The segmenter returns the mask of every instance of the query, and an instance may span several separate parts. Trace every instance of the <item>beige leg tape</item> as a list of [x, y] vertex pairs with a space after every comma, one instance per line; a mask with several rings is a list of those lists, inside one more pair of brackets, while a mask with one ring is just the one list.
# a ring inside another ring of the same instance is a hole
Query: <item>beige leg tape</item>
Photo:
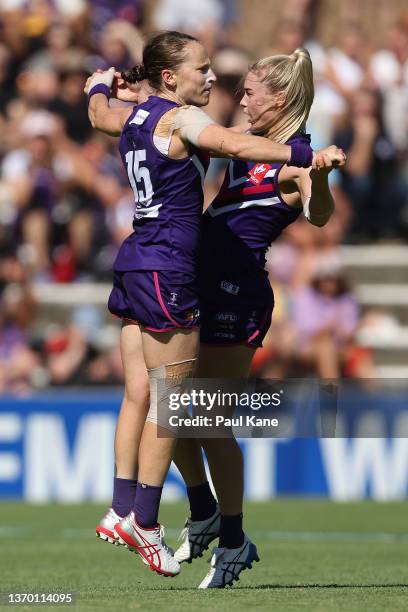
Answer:
[[191, 359], [180, 362], [165, 365], [152, 369], [148, 369], [150, 388], [150, 408], [146, 420], [164, 427], [169, 428], [168, 424], [169, 408], [169, 399], [171, 394], [183, 394], [183, 384], [184, 380], [193, 376], [197, 359]]

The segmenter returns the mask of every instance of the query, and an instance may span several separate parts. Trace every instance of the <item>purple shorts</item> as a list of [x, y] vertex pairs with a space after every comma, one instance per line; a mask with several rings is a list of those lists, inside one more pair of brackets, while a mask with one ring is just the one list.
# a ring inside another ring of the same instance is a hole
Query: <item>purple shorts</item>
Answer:
[[109, 298], [108, 305], [109, 311], [114, 315], [141, 325], [150, 331], [161, 332], [167, 331], [177, 328], [193, 328], [198, 327], [200, 314], [198, 297], [196, 289], [196, 279], [191, 275], [174, 271], [132, 271], [120, 272], [114, 271], [114, 285]]
[[262, 342], [270, 326], [274, 304], [273, 292], [266, 273], [262, 272], [253, 276], [240, 278], [237, 274], [218, 271], [214, 274], [214, 270], [212, 272], [201, 274], [200, 283], [200, 306], [201, 312], [200, 341], [205, 344], [221, 345], [242, 344], [257, 348], [262, 346]]

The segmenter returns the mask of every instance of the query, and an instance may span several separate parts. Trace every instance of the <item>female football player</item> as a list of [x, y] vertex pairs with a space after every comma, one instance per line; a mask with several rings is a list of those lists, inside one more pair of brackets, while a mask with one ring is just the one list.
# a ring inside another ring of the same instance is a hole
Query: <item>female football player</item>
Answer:
[[[112, 508], [97, 528], [99, 536], [113, 540], [117, 537], [139, 552], [152, 569], [164, 575], [176, 575], [180, 568], [163, 541], [157, 518], [162, 486], [174, 451], [175, 437], [157, 437], [157, 411], [167, 398], [161, 380], [176, 391], [184, 379], [192, 373], [198, 350], [198, 302], [195, 278], [203, 194], [201, 183], [208, 161], [201, 151], [211, 151], [221, 156], [245, 159], [289, 162], [298, 166], [328, 166], [341, 155], [333, 150], [320, 155], [313, 154], [309, 144], [295, 143], [291, 146], [273, 143], [269, 139], [234, 133], [215, 124], [199, 108], [207, 103], [214, 78], [206, 53], [198, 41], [189, 36], [171, 32], [158, 35], [144, 48], [143, 64], [134, 70], [137, 80], [147, 79], [156, 92], [145, 102], [132, 109], [110, 109], [108, 99], [114, 76], [114, 69], [92, 76], [86, 85], [90, 100], [89, 113], [93, 126], [110, 134], [121, 135], [119, 148], [136, 199], [135, 231], [122, 245], [114, 265], [115, 279], [109, 302], [109, 309], [125, 321], [122, 329], [121, 346], [125, 375], [125, 395], [119, 420], [115, 446], [117, 470]], [[257, 555], [253, 546], [247, 553], [246, 564]], [[136, 372], [147, 369], [148, 377], [137, 378]], [[114, 526], [133, 506], [133, 511]], [[135, 467], [138, 457], [137, 482]]]
[[[236, 159], [230, 161], [221, 190], [203, 216], [203, 231], [199, 265], [199, 285], [201, 316], [200, 354], [196, 374], [198, 378], [244, 379], [248, 376], [253, 355], [269, 328], [274, 304], [273, 293], [264, 267], [266, 251], [288, 225], [297, 219], [302, 210], [312, 225], [323, 226], [331, 216], [334, 206], [328, 184], [328, 177], [331, 167], [319, 170], [295, 168], [279, 163], [255, 163]], [[188, 486], [191, 515], [182, 534], [182, 543], [174, 557], [180, 561], [188, 561], [201, 554], [216, 534], [220, 536], [219, 547], [215, 549], [209, 571], [200, 588], [219, 588], [231, 583], [245, 567], [247, 551], [252, 545], [242, 530], [243, 464], [241, 452], [235, 438], [202, 440], [209, 463], [211, 475], [220, 503], [221, 517], [206, 479], [201, 451], [195, 440], [179, 440], [175, 460]], [[299, 49], [289, 56], [281, 55], [264, 58], [251, 67], [245, 80], [241, 104], [248, 117], [251, 134], [261, 134], [274, 141], [290, 144], [307, 144], [311, 140], [305, 132], [306, 122], [314, 96], [312, 64], [307, 50]], [[339, 165], [344, 163], [344, 156], [340, 152]]]

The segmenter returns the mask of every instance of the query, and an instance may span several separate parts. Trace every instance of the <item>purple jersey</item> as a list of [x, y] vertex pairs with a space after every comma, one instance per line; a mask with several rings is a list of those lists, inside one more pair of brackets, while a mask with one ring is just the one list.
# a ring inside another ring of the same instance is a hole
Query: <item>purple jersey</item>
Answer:
[[[266, 250], [288, 225], [297, 219], [302, 209], [288, 206], [283, 200], [278, 189], [277, 179], [282, 163], [270, 164], [232, 160], [229, 165], [220, 191], [204, 215], [205, 219], [203, 241], [205, 245], [222, 240], [224, 250], [228, 249], [235, 253], [237, 267], [242, 263], [242, 255], [248, 264], [253, 263], [257, 267], [264, 266]], [[289, 139], [288, 144], [295, 142], [310, 143], [310, 136], [302, 135]]]
[[190, 155], [180, 160], [169, 158], [158, 150], [153, 141], [154, 132], [158, 122], [163, 115], [178, 104], [169, 100], [151, 95], [146, 102], [135, 107], [124, 127], [120, 138], [119, 149], [135, 198], [136, 207], [133, 224], [134, 232], [123, 242], [114, 264], [114, 270], [121, 272], [135, 270], [171, 270], [188, 273], [195, 272], [197, 264], [203, 201], [203, 189], [202, 185], [209, 162], [209, 155], [192, 146]]
[[[230, 162], [221, 190], [204, 215], [204, 223], [200, 265], [199, 285], [201, 318], [201, 342], [214, 345], [245, 344], [253, 348], [260, 347], [270, 325], [274, 302], [273, 293], [264, 267], [266, 250], [281, 233], [285, 227], [297, 219], [302, 209], [290, 208], [282, 199], [278, 188], [277, 179], [282, 164], [253, 163], [234, 160]], [[289, 144], [297, 140], [308, 142], [308, 138], [301, 136], [289, 140]]]

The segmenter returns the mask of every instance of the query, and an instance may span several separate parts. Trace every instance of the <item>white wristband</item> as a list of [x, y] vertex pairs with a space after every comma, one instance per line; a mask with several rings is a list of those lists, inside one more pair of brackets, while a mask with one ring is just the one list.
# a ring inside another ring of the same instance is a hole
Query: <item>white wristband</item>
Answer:
[[95, 73], [88, 81], [86, 87], [85, 93], [89, 93], [94, 86], [99, 85], [105, 85], [111, 90], [115, 74], [115, 69], [116, 68], [112, 67], [102, 73]]

